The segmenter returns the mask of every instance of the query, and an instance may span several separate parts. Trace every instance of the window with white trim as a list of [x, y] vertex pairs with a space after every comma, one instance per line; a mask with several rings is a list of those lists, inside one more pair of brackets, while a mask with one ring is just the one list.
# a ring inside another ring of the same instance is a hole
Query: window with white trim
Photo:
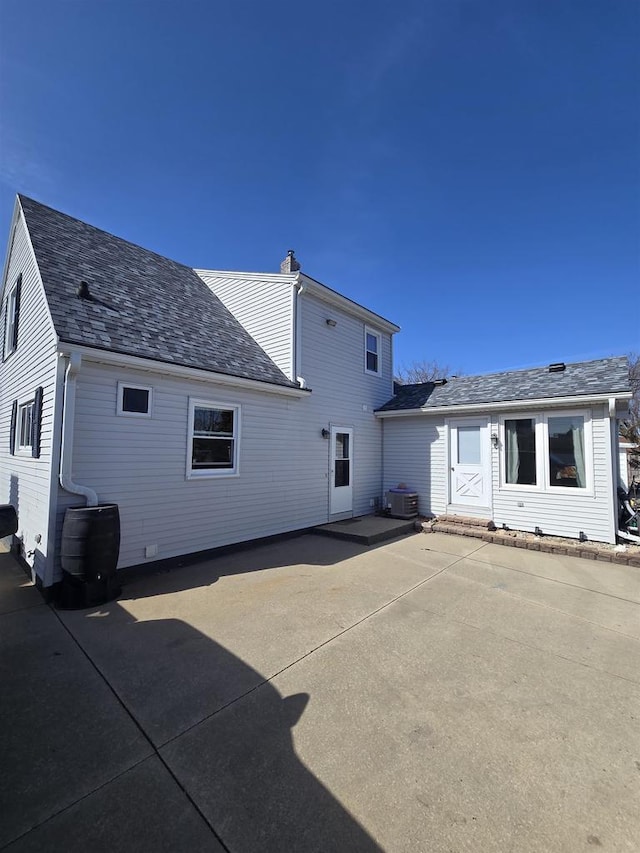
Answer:
[[189, 440], [187, 473], [188, 477], [234, 476], [238, 474], [239, 429], [240, 425], [240, 406], [191, 399], [189, 410]]
[[18, 450], [31, 453], [33, 441], [35, 400], [32, 400], [19, 406], [18, 411], [17, 425], [18, 431]]
[[381, 344], [381, 334], [365, 326], [365, 372], [371, 374], [380, 375]]
[[593, 482], [592, 440], [590, 413], [583, 411], [531, 414], [501, 417], [502, 442], [501, 463], [502, 474], [501, 481], [503, 486], [509, 488], [521, 488], [551, 491], [561, 488], [588, 490]]
[[117, 414], [129, 417], [151, 417], [152, 407], [152, 388], [148, 386], [135, 385], [128, 383], [118, 383]]

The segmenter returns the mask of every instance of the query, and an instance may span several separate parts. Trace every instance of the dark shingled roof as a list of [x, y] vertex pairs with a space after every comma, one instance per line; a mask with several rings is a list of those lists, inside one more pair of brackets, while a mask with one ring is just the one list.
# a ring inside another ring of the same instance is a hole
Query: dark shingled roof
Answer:
[[624, 357], [613, 357], [592, 361], [568, 364], [563, 372], [549, 372], [549, 366], [538, 368], [475, 376], [465, 376], [449, 379], [445, 385], [437, 385], [432, 382], [396, 386], [396, 395], [376, 411], [389, 411], [502, 402], [616, 393], [630, 391], [628, 360]]
[[[192, 269], [121, 239], [20, 195], [20, 199], [57, 334], [61, 341], [284, 386], [295, 387]], [[91, 299], [82, 299], [76, 294], [81, 281], [87, 281]]]

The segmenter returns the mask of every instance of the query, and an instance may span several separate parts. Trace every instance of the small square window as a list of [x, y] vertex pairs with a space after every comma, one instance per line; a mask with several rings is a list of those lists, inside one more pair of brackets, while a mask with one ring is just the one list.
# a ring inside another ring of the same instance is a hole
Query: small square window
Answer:
[[378, 375], [380, 374], [381, 335], [368, 328], [365, 327], [365, 372]]
[[152, 387], [118, 383], [118, 397], [117, 414], [130, 417], [151, 417]]

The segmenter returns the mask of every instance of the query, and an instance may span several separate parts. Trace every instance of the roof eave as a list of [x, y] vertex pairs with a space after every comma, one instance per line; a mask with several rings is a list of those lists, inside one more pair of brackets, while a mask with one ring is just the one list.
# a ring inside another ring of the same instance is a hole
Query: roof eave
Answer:
[[617, 400], [628, 400], [632, 398], [632, 393], [619, 391], [592, 395], [579, 395], [560, 397], [551, 397], [520, 400], [514, 400], [442, 406], [427, 406], [410, 409], [400, 409], [374, 412], [375, 416], [379, 418], [392, 418], [423, 415], [431, 416], [442, 414], [475, 413], [507, 410], [511, 411], [515, 410], [549, 408], [556, 408], [605, 403], [613, 398]]
[[352, 315], [377, 328], [390, 334], [400, 332], [400, 327], [370, 310], [326, 286], [305, 274], [300, 274], [301, 281], [307, 293], [320, 299]]
[[59, 342], [58, 353], [65, 356], [76, 353], [91, 362], [172, 376], [197, 381], [201, 381], [243, 389], [294, 397], [303, 397], [311, 393], [311, 389], [307, 389], [241, 377], [168, 362], [71, 343]]

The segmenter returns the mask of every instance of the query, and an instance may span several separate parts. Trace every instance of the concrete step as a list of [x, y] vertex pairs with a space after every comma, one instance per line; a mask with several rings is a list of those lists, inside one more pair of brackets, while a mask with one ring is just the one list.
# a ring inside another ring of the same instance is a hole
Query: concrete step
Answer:
[[421, 531], [422, 527], [417, 519], [406, 520], [370, 515], [326, 524], [312, 529], [315, 533], [367, 545], [371, 545]]

